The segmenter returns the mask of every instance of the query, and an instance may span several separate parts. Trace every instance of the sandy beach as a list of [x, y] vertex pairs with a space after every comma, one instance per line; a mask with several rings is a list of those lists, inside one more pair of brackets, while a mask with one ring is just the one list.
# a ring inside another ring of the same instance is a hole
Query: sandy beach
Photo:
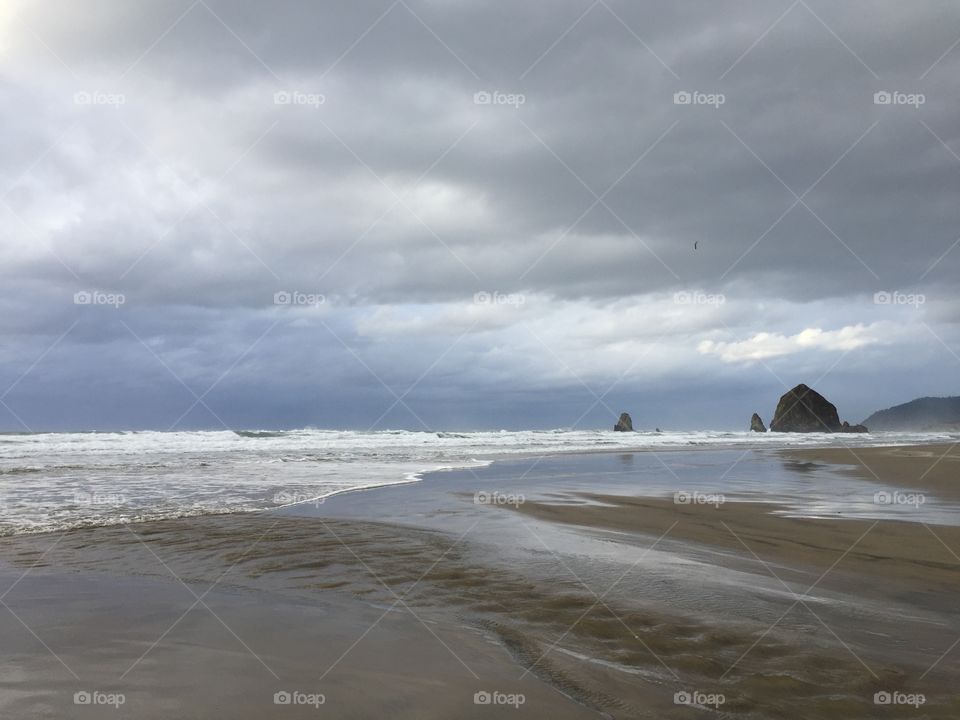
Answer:
[[[955, 599], [960, 585], [960, 527], [901, 519], [793, 517], [771, 502], [731, 500], [713, 504], [646, 496], [641, 486], [652, 457], [598, 456], [546, 459], [535, 469], [517, 460], [473, 472], [439, 473], [418, 484], [343, 495], [320, 504], [271, 513], [201, 517], [1, 539], [3, 645], [0, 705], [4, 717], [321, 717], [365, 718], [532, 717], [570, 718], [701, 717], [706, 711], [744, 718], [956, 717], [960, 710], [952, 685], [960, 664], [952, 646], [960, 635]], [[758, 454], [758, 472], [780, 465], [789, 482], [855, 475], [868, 491], [879, 477], [883, 484], [932, 494], [924, 509], [956, 494], [956, 453], [936, 462], [948, 447], [857, 449], [870, 470], [854, 470], [843, 449]], [[708, 456], [690, 451], [662, 459], [679, 475]], [[476, 502], [476, 492], [503, 493], [504, 502]], [[91, 705], [75, 705], [75, 693], [90, 693]]]
[[827, 448], [794, 450], [784, 454], [804, 462], [817, 462], [849, 466], [850, 472], [867, 479], [879, 479], [886, 483], [919, 490], [951, 498], [960, 498], [960, 448], [955, 444], [931, 444], [920, 446], [903, 446], [883, 448]]

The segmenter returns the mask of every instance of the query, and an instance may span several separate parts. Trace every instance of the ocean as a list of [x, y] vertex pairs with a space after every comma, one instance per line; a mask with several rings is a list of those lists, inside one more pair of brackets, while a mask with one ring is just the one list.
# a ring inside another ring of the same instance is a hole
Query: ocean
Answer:
[[304, 503], [319, 503], [334, 494], [396, 484], [418, 482], [426, 472], [483, 468], [498, 459], [598, 452], [660, 452], [700, 449], [749, 449], [834, 446], [860, 447], [952, 441], [960, 438], [957, 434], [875, 433], [862, 435], [790, 434], [706, 431], [647, 433], [618, 433], [606, 430], [585, 431], [560, 429], [545, 431], [427, 432], [392, 430], [368, 432], [305, 429], [284, 431], [232, 431], [0, 434], [0, 535], [55, 531], [81, 527], [122, 524], [175, 517], [260, 511]]

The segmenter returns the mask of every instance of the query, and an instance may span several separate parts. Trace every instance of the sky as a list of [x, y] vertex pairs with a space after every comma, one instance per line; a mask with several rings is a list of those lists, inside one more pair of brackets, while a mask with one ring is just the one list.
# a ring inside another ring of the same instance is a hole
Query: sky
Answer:
[[611, 428], [621, 410], [630, 412], [638, 429], [746, 429], [755, 410], [768, 422], [781, 393], [802, 381], [823, 393], [849, 422], [922, 395], [960, 395], [960, 121], [960, 6], [951, 1], [686, 1], [682, 2], [417, 0], [329, 2], [230, 0], [87, 0], [82, 3], [4, 1], [0, 13], [0, 431], [321, 427], [371, 429]]

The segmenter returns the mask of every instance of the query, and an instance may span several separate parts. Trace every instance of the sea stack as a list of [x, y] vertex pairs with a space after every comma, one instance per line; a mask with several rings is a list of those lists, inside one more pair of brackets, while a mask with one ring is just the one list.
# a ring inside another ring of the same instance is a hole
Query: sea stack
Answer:
[[867, 427], [863, 424], [851, 425], [845, 420], [842, 424], [840, 431], [844, 433], [864, 433], [869, 432]]
[[768, 431], [760, 416], [756, 413], [754, 413], [751, 419], [750, 426], [750, 430], [754, 432], [765, 433]]
[[614, 427], [614, 431], [623, 432], [633, 432], [632, 419], [628, 413], [624, 412], [620, 416], [618, 421]]
[[769, 430], [776, 432], [841, 432], [842, 428], [836, 407], [821, 395], [804, 384], [799, 384], [780, 398]]

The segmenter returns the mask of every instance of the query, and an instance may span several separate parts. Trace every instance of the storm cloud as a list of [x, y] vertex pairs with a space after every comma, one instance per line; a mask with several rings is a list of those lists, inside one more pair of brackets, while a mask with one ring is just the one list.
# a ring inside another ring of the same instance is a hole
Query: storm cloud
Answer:
[[956, 394], [960, 349], [958, 193], [960, 189], [960, 8], [945, 2], [595, 2], [406, 0], [350, 3], [88, 0], [82, 3], [6, 2], [0, 12], [0, 335], [0, 427], [6, 430], [303, 426], [440, 428], [609, 426], [620, 410], [630, 409], [641, 427], [741, 427], [755, 410], [769, 414], [784, 387], [806, 381], [831, 398], [850, 421], [914, 396]]

